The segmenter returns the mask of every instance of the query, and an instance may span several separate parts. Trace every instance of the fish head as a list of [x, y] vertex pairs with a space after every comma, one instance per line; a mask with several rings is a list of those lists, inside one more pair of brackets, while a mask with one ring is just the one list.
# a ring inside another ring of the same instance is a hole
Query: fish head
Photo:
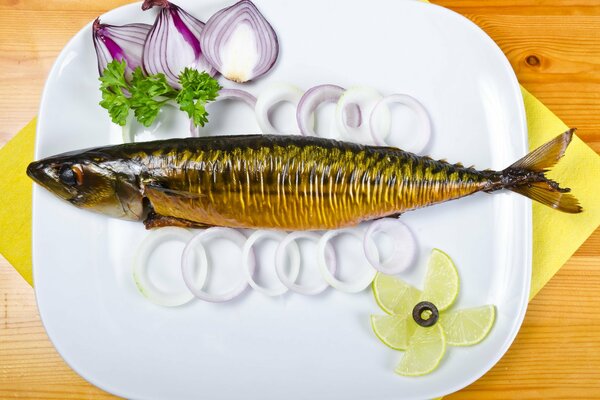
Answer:
[[90, 157], [89, 153], [79, 156], [71, 153], [51, 157], [30, 163], [27, 169], [27, 175], [40, 185], [55, 195], [77, 207], [93, 211], [114, 217], [131, 220], [141, 220], [144, 216], [143, 198], [141, 194], [134, 174], [130, 167], [125, 162], [104, 157]]

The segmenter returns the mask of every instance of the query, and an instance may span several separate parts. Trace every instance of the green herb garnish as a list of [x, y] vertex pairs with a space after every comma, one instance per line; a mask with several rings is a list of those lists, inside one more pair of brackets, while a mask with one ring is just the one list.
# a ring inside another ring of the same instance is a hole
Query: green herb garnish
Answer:
[[102, 100], [99, 104], [108, 111], [113, 122], [124, 127], [131, 109], [138, 122], [147, 127], [153, 123], [163, 105], [170, 101], [175, 101], [179, 106], [181, 111], [185, 111], [196, 126], [204, 126], [208, 119], [208, 113], [205, 107], [207, 103], [216, 99], [221, 88], [218, 82], [207, 73], [187, 68], [179, 75], [179, 81], [182, 87], [180, 90], [172, 88], [167, 82], [164, 74], [145, 75], [140, 66], [134, 70], [129, 80], [126, 75], [127, 66], [125, 61], [113, 60], [106, 68], [99, 79], [101, 83]]

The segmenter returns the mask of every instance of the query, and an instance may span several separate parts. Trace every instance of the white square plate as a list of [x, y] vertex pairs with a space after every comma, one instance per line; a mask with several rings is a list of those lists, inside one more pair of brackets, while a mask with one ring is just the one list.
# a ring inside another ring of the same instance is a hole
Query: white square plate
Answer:
[[[476, 347], [450, 348], [436, 372], [417, 378], [400, 377], [392, 372], [401, 354], [382, 345], [371, 332], [368, 315], [379, 311], [369, 289], [355, 296], [330, 290], [316, 298], [289, 294], [275, 300], [251, 291], [229, 304], [212, 304], [198, 301], [176, 309], [159, 308], [139, 295], [131, 277], [131, 262], [136, 247], [147, 233], [141, 223], [125, 222], [78, 210], [35, 186], [33, 206], [33, 255], [35, 288], [41, 317], [49, 336], [66, 362], [87, 380], [109, 392], [128, 398], [171, 399], [367, 399], [431, 398], [453, 392], [476, 380], [494, 365], [510, 346], [521, 324], [527, 306], [531, 268], [531, 217], [529, 201], [512, 193], [482, 194], [402, 215], [402, 219], [411, 227], [419, 243], [418, 265], [402, 277], [419, 287], [425, 272], [424, 263], [433, 246], [450, 253], [458, 267], [462, 286], [455, 308], [491, 303], [497, 305], [497, 320], [489, 337]], [[419, 99], [431, 113], [435, 133], [428, 153], [432, 156], [483, 168], [502, 169], [526, 153], [527, 136], [524, 109], [518, 82], [505, 56], [488, 36], [470, 21], [444, 8], [411, 0], [306, 0], [300, 1], [256, 0], [256, 4], [277, 31], [282, 49], [276, 70], [246, 88], [256, 94], [271, 82], [286, 81], [306, 89], [317, 84], [332, 83], [344, 86], [371, 86], [384, 94], [407, 93]], [[45, 86], [38, 123], [36, 158], [77, 149], [117, 142], [118, 134], [100, 106], [96, 63], [89, 24], [69, 42], [55, 63]], [[211, 118], [218, 120], [208, 130], [229, 133], [257, 130], [250, 113], [242, 107], [227, 109], [227, 118], [218, 119], [225, 107], [215, 103]], [[139, 3], [113, 10], [101, 18], [106, 23], [152, 22], [157, 11], [142, 12]], [[176, 3], [203, 20], [231, 2], [222, 0], [181, 0]]]

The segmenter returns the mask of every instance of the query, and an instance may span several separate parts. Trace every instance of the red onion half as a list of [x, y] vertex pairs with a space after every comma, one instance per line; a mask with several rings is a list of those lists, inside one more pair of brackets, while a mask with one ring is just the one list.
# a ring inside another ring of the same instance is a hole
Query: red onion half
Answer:
[[126, 61], [127, 65], [127, 75], [130, 76], [134, 69], [142, 65], [142, 55], [144, 43], [152, 25], [137, 23], [118, 26], [101, 23], [98, 17], [94, 22], [92, 28], [92, 37], [98, 61], [98, 66], [99, 74], [102, 75], [108, 64], [113, 60]]
[[201, 46], [209, 63], [227, 79], [241, 83], [254, 79], [265, 74], [272, 68], [278, 57], [279, 47], [277, 36], [272, 27], [252, 2], [248, 0], [242, 0], [237, 3], [214, 14], [207, 22], [200, 39]]
[[169, 84], [175, 88], [180, 88], [179, 76], [183, 69], [187, 67], [201, 71], [205, 71], [211, 75], [215, 75], [216, 71], [205, 59], [200, 42], [200, 36], [205, 24], [176, 5], [165, 0], [145, 0], [142, 6], [143, 11], [156, 6], [162, 7], [144, 45], [142, 61], [145, 71], [149, 74], [164, 73]]

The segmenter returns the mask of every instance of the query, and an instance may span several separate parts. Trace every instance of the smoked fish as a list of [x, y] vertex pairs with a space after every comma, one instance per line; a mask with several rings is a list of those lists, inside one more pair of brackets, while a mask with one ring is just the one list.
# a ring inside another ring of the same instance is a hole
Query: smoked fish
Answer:
[[482, 170], [419, 156], [396, 148], [369, 146], [314, 137], [294, 136], [246, 135], [176, 139], [109, 146], [65, 153], [31, 163], [26, 172], [33, 180], [61, 198], [76, 206], [119, 218], [144, 221], [147, 228], [170, 225], [192, 227], [224, 226], [239, 228], [266, 228], [290, 230], [310, 230], [331, 229], [352, 226], [364, 221], [396, 215], [412, 210], [463, 197], [481, 191], [490, 193], [507, 189], [564, 212], [577, 213], [582, 211], [578, 201], [556, 182], [544, 175], [564, 154], [575, 130], [569, 130], [524, 157], [502, 171]]

